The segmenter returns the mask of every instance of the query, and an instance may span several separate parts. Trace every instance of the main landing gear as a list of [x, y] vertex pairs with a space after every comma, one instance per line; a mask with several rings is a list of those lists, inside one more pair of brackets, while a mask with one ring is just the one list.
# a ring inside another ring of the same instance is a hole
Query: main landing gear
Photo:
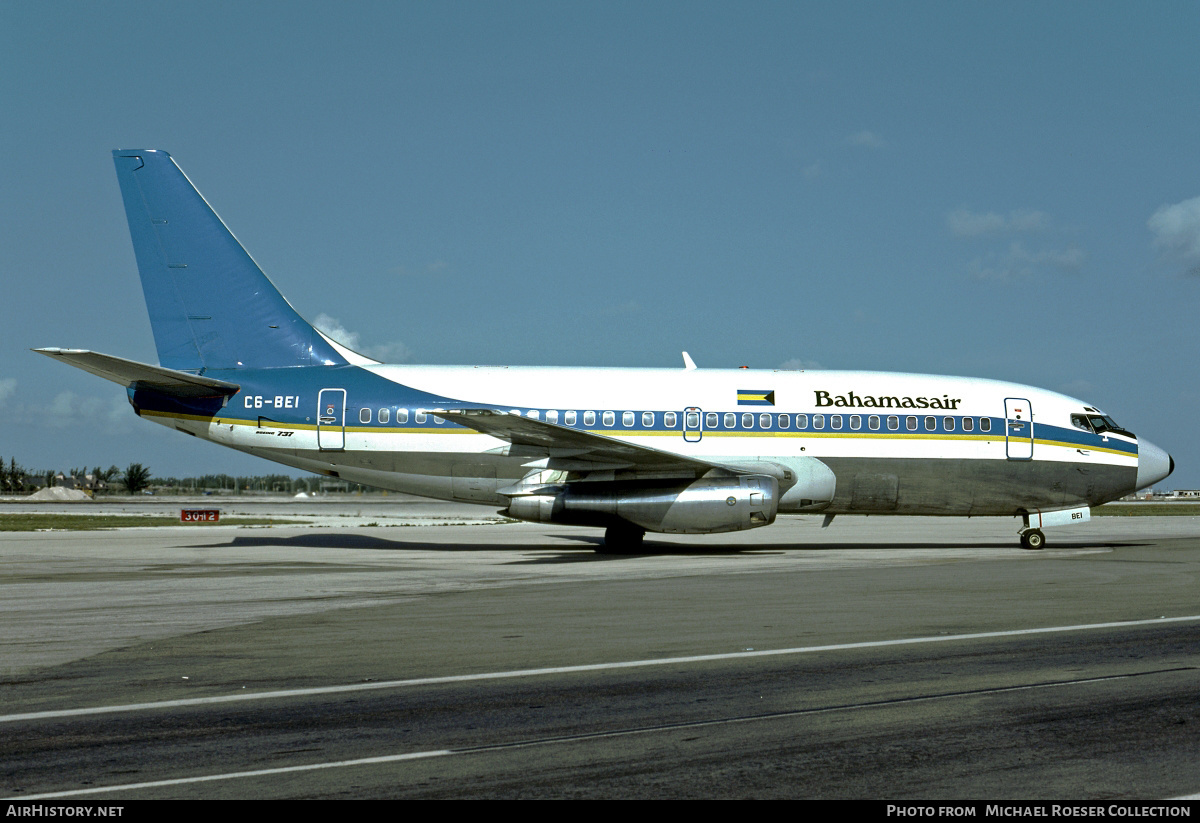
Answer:
[[645, 530], [635, 526], [618, 525], [608, 527], [605, 532], [605, 540], [603, 546], [597, 549], [598, 553], [619, 554], [633, 554], [641, 551]]

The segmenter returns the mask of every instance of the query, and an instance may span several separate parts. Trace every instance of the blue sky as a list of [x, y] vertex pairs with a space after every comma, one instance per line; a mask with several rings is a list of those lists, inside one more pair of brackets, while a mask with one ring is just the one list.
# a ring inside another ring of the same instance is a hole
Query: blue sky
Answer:
[[1199, 406], [1200, 190], [1200, 5], [1193, 3], [596, 3], [568, 2], [308, 3], [0, 2], [0, 105], [4, 158], [0, 166], [0, 412], [6, 417], [0, 455], [37, 469], [143, 461], [159, 476], [207, 472], [264, 473], [274, 466], [137, 421], [119, 388], [28, 352], [32, 346], [82, 347], [152, 362], [156, 359], [109, 150], [152, 146], [169, 151], [298, 310], [350, 336], [368, 353], [406, 362], [679, 367], [685, 348], [701, 366], [875, 369], [996, 377], [1063, 391], [1094, 403], [1174, 455], [1178, 467], [1167, 488], [1200, 488], [1200, 447], [1190, 410]]

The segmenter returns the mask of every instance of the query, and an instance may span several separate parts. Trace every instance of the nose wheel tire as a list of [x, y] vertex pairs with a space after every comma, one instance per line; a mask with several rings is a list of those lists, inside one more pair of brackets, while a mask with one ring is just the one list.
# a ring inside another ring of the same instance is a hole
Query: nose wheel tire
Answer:
[[1039, 550], [1043, 548], [1045, 543], [1045, 537], [1042, 531], [1038, 529], [1031, 529], [1021, 533], [1020, 540], [1022, 548], [1029, 550]]

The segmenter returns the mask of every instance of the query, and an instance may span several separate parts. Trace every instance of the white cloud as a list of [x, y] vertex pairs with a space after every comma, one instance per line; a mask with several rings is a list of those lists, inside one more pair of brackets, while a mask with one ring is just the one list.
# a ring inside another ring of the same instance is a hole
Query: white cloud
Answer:
[[120, 434], [132, 430], [135, 415], [124, 393], [120, 392], [102, 396], [81, 396], [69, 390], [60, 392], [46, 406], [37, 401], [15, 404], [11, 411], [12, 418], [26, 425], [54, 429], [64, 429], [98, 431], [106, 435]]
[[314, 327], [339, 343], [355, 351], [361, 351], [361, 345], [358, 333], [349, 331], [342, 326], [341, 321], [322, 312], [318, 314], [313, 323]]
[[850, 135], [846, 139], [846, 143], [853, 146], [866, 148], [877, 149], [886, 147], [886, 142], [878, 135], [868, 130], [863, 130]]
[[320, 313], [312, 323], [317, 329], [344, 346], [354, 351], [376, 360], [387, 363], [407, 362], [412, 356], [412, 351], [402, 342], [397, 341], [376, 345], [366, 345], [362, 342], [360, 334], [346, 329], [339, 319], [332, 317], [325, 313]]
[[8, 398], [14, 395], [16, 387], [16, 378], [5, 378], [0, 380], [0, 406], [2, 406], [7, 402]]
[[1086, 398], [1094, 394], [1096, 390], [1093, 384], [1086, 380], [1078, 379], [1059, 386], [1058, 391], [1069, 396], [1079, 398]]
[[952, 233], [961, 237], [990, 237], [1008, 233], [1020, 233], [1044, 231], [1051, 229], [1051, 219], [1043, 212], [1032, 210], [1013, 210], [1006, 216], [994, 212], [978, 213], [961, 208], [947, 214], [946, 222]]
[[1200, 275], [1200, 252], [1200, 196], [1171, 205], [1165, 205], [1156, 210], [1146, 223], [1155, 236], [1154, 245], [1160, 249], [1192, 266], [1191, 273]]
[[799, 358], [792, 358], [780, 364], [779, 368], [786, 370], [807, 370], [822, 369], [821, 364], [814, 360], [810, 360]]
[[1021, 263], [1036, 265], [1048, 264], [1065, 271], [1079, 271], [1086, 261], [1086, 254], [1080, 249], [1074, 246], [1063, 249], [1047, 249], [1030, 252], [1019, 242], [1012, 242], [1009, 249], [1009, 259]]
[[[974, 278], [984, 280], [1007, 280], [1034, 276], [1048, 269], [1072, 274], [1081, 271], [1087, 260], [1086, 251], [1072, 244], [1048, 246], [1046, 239], [1037, 236], [1060, 234], [1051, 217], [1044, 212], [1033, 209], [1017, 209], [1004, 214], [993, 212], [973, 212], [963, 207], [946, 214], [946, 225], [954, 236], [966, 239], [983, 252], [968, 264], [968, 272]], [[1030, 248], [1029, 243], [1041, 244], [1042, 248]]]
[[1005, 250], [993, 252], [985, 258], [976, 258], [969, 263], [968, 270], [973, 278], [983, 280], [1008, 280], [1032, 277], [1049, 267], [1065, 273], [1078, 273], [1086, 262], [1087, 256], [1084, 251], [1074, 246], [1058, 249], [1054, 248], [1030, 251], [1020, 241], [1013, 241]]

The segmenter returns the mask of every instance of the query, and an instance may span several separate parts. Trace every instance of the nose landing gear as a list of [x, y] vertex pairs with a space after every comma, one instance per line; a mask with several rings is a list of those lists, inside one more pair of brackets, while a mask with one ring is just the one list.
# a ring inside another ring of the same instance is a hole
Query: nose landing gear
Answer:
[[1032, 550], [1039, 550], [1043, 548], [1045, 543], [1045, 537], [1043, 532], [1039, 529], [1025, 529], [1020, 534], [1020, 544], [1023, 549]]

